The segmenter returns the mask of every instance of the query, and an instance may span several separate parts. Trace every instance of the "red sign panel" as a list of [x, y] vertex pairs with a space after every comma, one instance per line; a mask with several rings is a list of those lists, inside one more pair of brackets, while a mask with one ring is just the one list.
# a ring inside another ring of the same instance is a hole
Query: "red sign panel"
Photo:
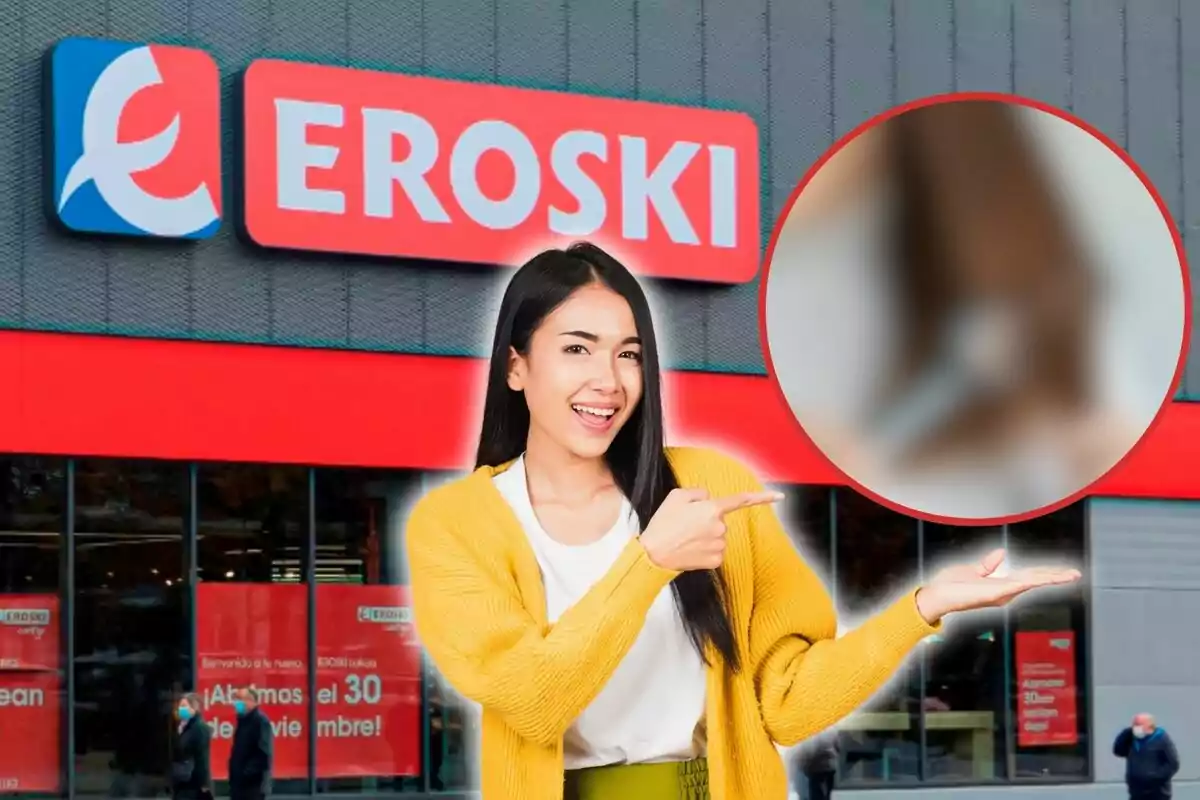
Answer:
[[[410, 620], [406, 589], [399, 587], [330, 584], [317, 587], [317, 775], [321, 777], [419, 775], [420, 771], [420, 652]], [[236, 689], [253, 684], [260, 694], [260, 704], [275, 732], [274, 775], [279, 778], [307, 777], [308, 684], [305, 586], [287, 584], [201, 583], [198, 587], [198, 683], [208, 723], [213, 727], [212, 766], [214, 778], [224, 779], [236, 718], [232, 705]]]
[[1076, 710], [1075, 639], [1072, 631], [1016, 632], [1015, 654], [1018, 689], [1017, 699], [1018, 745], [1024, 747], [1073, 745], [1078, 741]]
[[220, 780], [228, 778], [228, 762], [236, 721], [233, 705], [236, 689], [251, 685], [258, 690], [262, 710], [270, 720], [275, 734], [273, 776], [280, 778], [302, 778], [308, 775], [307, 742], [307, 685], [306, 588], [297, 584], [201, 583], [197, 586], [197, 686], [203, 700], [205, 717], [213, 730], [211, 765], [213, 778]]
[[585, 237], [604, 245], [644, 275], [736, 284], [753, 279], [759, 262], [759, 143], [755, 121], [739, 113], [266, 59], [253, 62], [246, 72], [244, 90], [245, 224], [251, 239], [270, 247], [493, 264], [514, 264], [541, 248]]
[[317, 586], [318, 626], [317, 723], [318, 733], [317, 772], [321, 777], [420, 775], [420, 739], [420, 648], [413, 629], [407, 590], [403, 587], [329, 584]]
[[59, 667], [59, 609], [57, 596], [52, 594], [0, 595], [0, 731], [11, 732], [21, 731], [20, 735], [4, 736], [4, 746], [0, 748], [0, 792], [57, 792], [60, 787], [60, 758], [59, 735], [60, 724]]

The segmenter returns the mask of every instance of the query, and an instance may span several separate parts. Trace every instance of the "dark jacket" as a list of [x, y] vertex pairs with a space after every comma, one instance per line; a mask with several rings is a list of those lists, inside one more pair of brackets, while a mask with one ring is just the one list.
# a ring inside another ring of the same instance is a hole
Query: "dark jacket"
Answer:
[[1158, 728], [1148, 736], [1140, 740], [1134, 737], [1130, 728], [1126, 728], [1117, 736], [1113, 746], [1113, 755], [1126, 759], [1126, 782], [1132, 798], [1168, 798], [1172, 797], [1171, 778], [1179, 771], [1180, 764], [1176, 748], [1165, 730]]
[[806, 741], [801, 745], [800, 754], [800, 768], [805, 775], [813, 775], [837, 771], [839, 757], [838, 734], [834, 731], [826, 731]]
[[172, 768], [171, 773], [172, 795], [180, 800], [193, 800], [200, 797], [203, 789], [210, 788], [211, 773], [210, 768], [210, 753], [211, 731], [209, 727], [201, 718], [194, 716], [183, 725], [175, 739], [172, 756]]
[[270, 721], [259, 708], [254, 708], [238, 719], [233, 739], [229, 760], [229, 775], [230, 793], [232, 797], [267, 795], [271, 788], [271, 774], [273, 759], [273, 733]]

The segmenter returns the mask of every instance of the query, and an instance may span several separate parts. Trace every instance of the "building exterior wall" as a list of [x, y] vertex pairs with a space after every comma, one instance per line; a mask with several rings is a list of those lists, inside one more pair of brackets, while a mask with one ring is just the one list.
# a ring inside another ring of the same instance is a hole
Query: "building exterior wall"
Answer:
[[1092, 563], [1093, 718], [1095, 723], [1095, 775], [1098, 782], [1123, 780], [1120, 763], [1109, 755], [1113, 735], [1138, 711], [1150, 711], [1174, 737], [1181, 759], [1177, 797], [1200, 797], [1200, 651], [1200, 640], [1189, 632], [1200, 617], [1200, 505], [1183, 502], [1150, 502], [1103, 499], [1091, 503], [1090, 528]]
[[[763, 159], [763, 237], [801, 175], [835, 139], [897, 102], [955, 90], [1014, 91], [1072, 110], [1126, 147], [1154, 181], [1184, 233], [1200, 228], [1200, 100], [1200, 79], [1180, 65], [1200, 56], [1200, 9], [1179, 0], [1128, 4], [1117, 0], [985, 0], [909, 3], [880, 0], [753, 0], [729, 3], [710, 0], [567, 2], [560, 0], [211, 0], [33, 1], [7, 5], [0, 31], [0, 98], [8, 112], [0, 125], [0, 181], [12, 198], [0, 212], [0, 326], [59, 329], [452, 354], [480, 354], [490, 304], [503, 272], [407, 262], [265, 252], [239, 240], [229, 219], [215, 239], [186, 247], [68, 237], [51, 228], [43, 211], [41, 59], [62, 36], [83, 35], [196, 44], [213, 52], [223, 80], [225, 209], [236, 208], [235, 96], [238, 74], [252, 58], [268, 56], [736, 109], [749, 113], [759, 124]], [[694, 369], [761, 372], [754, 284], [729, 288], [673, 283], [657, 287], [671, 365]], [[1200, 372], [1191, 369], [1187, 384], [1200, 391]]]
[[[1200, 505], [1192, 503], [1096, 499], [1089, 503], [1091, 603], [1093, 759], [1095, 783], [1075, 786], [927, 789], [928, 795], [983, 800], [1000, 797], [1117, 799], [1125, 797], [1123, 763], [1111, 755], [1112, 738], [1137, 713], [1148, 710], [1172, 735], [1180, 754], [1181, 769], [1174, 783], [1174, 797], [1178, 800], [1200, 799], [1200, 669], [1200, 642], [1189, 632], [1200, 611]], [[843, 791], [842, 797], [903, 797], [904, 791]]]
[[[0, 9], [0, 97], [9, 111], [0, 123], [0, 184], [8, 194], [0, 207], [0, 327], [140, 335], [435, 354], [483, 355], [484, 331], [505, 272], [483, 268], [262, 251], [238, 238], [231, 218], [215, 238], [191, 246], [71, 237], [50, 226], [43, 205], [41, 59], [52, 43], [71, 34], [192, 44], [211, 50], [223, 74], [225, 208], [237, 208], [235, 108], [238, 74], [252, 58], [269, 56], [743, 110], [759, 123], [763, 152], [763, 239], [799, 177], [835, 139], [891, 105], [928, 94], [957, 90], [1013, 91], [1072, 110], [1126, 147], [1154, 182], [1187, 240], [1200, 236], [1200, 72], [1183, 68], [1200, 60], [1200, 9], [1183, 0], [1128, 3], [1121, 0], [951, 0], [923, 3], [876, 0], [672, 0], [666, 3], [631, 0], [205, 0], [32, 0]], [[1120, 764], [1107, 752], [1113, 734], [1138, 709], [1154, 711], [1175, 736], [1183, 763], [1175, 798], [1200, 800], [1200, 648], [1179, 627], [1200, 616], [1200, 505], [1102, 500], [1090, 504], [1092, 595], [1090, 710], [1096, 783], [1080, 785], [925, 788], [920, 791], [947, 798], [1122, 798]], [[652, 287], [666, 333], [669, 367], [760, 373], [756, 285], [713, 287], [663, 282]], [[884, 800], [912, 789], [839, 792]], [[1183, 386], [1200, 398], [1200, 367], [1189, 370]]]

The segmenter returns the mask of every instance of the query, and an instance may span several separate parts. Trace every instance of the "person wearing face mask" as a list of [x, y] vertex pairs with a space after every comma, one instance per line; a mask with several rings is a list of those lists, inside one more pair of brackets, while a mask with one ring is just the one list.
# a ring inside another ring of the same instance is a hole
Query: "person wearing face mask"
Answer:
[[273, 732], [270, 721], [258, 706], [258, 694], [253, 688], [243, 687], [236, 693], [234, 705], [237, 716], [237, 722], [230, 754], [228, 770], [231, 800], [262, 800], [270, 794], [273, 757]]
[[1157, 726], [1153, 716], [1143, 712], [1134, 717], [1132, 725], [1119, 733], [1113, 745], [1114, 756], [1126, 759], [1126, 780], [1130, 800], [1157, 800], [1172, 797], [1171, 779], [1178, 772], [1180, 765], [1177, 751], [1173, 742], [1165, 730]]
[[171, 780], [172, 797], [178, 800], [204, 800], [211, 797], [210, 780], [210, 753], [211, 731], [202, 718], [200, 698], [195, 694], [189, 693], [180, 698], [176, 710], [178, 722], [176, 737], [173, 750]]

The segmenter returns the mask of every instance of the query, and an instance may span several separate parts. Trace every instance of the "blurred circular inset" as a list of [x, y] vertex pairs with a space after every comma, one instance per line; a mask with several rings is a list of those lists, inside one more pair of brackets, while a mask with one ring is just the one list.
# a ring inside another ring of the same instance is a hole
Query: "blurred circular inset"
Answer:
[[1189, 322], [1187, 275], [1176, 233], [1158, 198], [1130, 161], [1099, 136], [1062, 114], [1018, 98], [957, 95], [934, 98], [893, 111], [845, 138], [811, 171], [778, 221], [761, 286], [766, 361], [790, 408], [810, 439], [854, 485], [885, 504], [928, 519], [978, 524], [1028, 517], [1072, 501], [1122, 460], [1143, 436], [1177, 385]]

